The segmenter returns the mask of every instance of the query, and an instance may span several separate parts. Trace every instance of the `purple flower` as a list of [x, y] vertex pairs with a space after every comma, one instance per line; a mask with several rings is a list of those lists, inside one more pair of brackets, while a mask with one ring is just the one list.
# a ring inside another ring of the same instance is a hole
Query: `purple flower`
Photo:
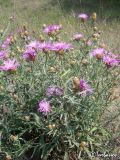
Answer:
[[79, 18], [84, 21], [86, 21], [88, 19], [88, 15], [84, 13], [82, 13], [78, 15], [78, 19]]
[[47, 53], [52, 50], [53, 46], [54, 45], [50, 42], [42, 42], [40, 43], [39, 44], [39, 50], [44, 52]]
[[35, 61], [36, 55], [37, 55], [37, 51], [39, 51], [40, 42], [35, 40], [36, 41], [31, 41], [27, 46], [26, 44], [26, 48], [25, 51], [22, 56], [23, 58], [29, 61]]
[[86, 45], [88, 46], [92, 46], [92, 44], [93, 44], [91, 40], [87, 40], [89, 41], [86, 41]]
[[40, 42], [38, 41], [31, 41], [26, 47], [26, 49], [33, 49], [37, 50], [39, 47]]
[[64, 93], [63, 89], [62, 89], [58, 87], [57, 86], [55, 91], [57, 96], [62, 96]]
[[19, 66], [19, 62], [15, 59], [11, 60], [9, 59], [5, 61], [4, 61], [2, 66], [0, 66], [0, 70], [3, 71], [8, 71], [13, 72], [11, 71], [16, 71], [16, 70]]
[[103, 58], [103, 62], [107, 65], [108, 68], [113, 67], [118, 65], [120, 61], [118, 60], [116, 55], [112, 54], [107, 54], [109, 55], [105, 55]]
[[51, 107], [49, 102], [45, 100], [43, 100], [39, 102], [39, 106], [38, 110], [44, 114], [45, 115], [46, 115], [51, 112]]
[[7, 49], [9, 46], [11, 42], [11, 38], [12, 38], [10, 34], [3, 43], [1, 47], [4, 49]]
[[62, 89], [59, 87], [53, 86], [51, 86], [47, 88], [46, 96], [47, 95], [49, 97], [53, 96], [51, 95], [62, 96], [64, 92], [63, 89]]
[[98, 49], [94, 49], [94, 50], [90, 52], [90, 54], [92, 57], [96, 57], [98, 59], [102, 59], [105, 53], [105, 49], [103, 48], [96, 48]]
[[70, 44], [63, 42], [57, 42], [53, 44], [53, 46], [52, 50], [59, 54], [63, 54], [63, 53], [68, 51], [72, 48], [71, 44]]
[[36, 49], [30, 48], [26, 49], [27, 50], [23, 53], [22, 57], [28, 61], [35, 61], [36, 56], [37, 54], [35, 50]]
[[46, 26], [43, 31], [49, 35], [56, 34], [58, 34], [62, 28], [62, 25], [48, 25], [50, 26]]
[[83, 34], [76, 34], [74, 35], [73, 36], [73, 40], [79, 41], [80, 40], [84, 37]]
[[0, 59], [2, 59], [6, 57], [6, 51], [0, 51]]
[[93, 90], [89, 84], [87, 84], [87, 82], [85, 80], [81, 79], [80, 82], [80, 94], [81, 96], [85, 96], [90, 94], [94, 91]]

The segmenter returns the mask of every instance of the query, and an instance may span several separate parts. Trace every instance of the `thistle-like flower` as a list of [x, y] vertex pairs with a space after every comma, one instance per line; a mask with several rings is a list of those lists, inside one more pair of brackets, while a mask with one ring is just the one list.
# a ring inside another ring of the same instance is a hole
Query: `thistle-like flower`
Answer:
[[53, 46], [54, 45], [50, 42], [43, 42], [39, 43], [39, 51], [43, 51], [44, 53], [48, 53], [52, 50]]
[[81, 33], [73, 35], [73, 40], [78, 41], [82, 39], [83, 39], [84, 35], [83, 37], [83, 34], [79, 34]]
[[35, 40], [36, 41], [31, 41], [26, 47], [26, 49], [33, 49], [38, 50], [40, 42]]
[[28, 61], [35, 61], [36, 56], [37, 54], [35, 50], [36, 49], [31, 48], [27, 48], [29, 49], [26, 49], [22, 56], [22, 57]]
[[92, 46], [93, 42], [90, 40], [88, 40], [84, 43], [88, 46]]
[[108, 68], [118, 66], [118, 65], [120, 62], [120, 60], [118, 60], [116, 55], [112, 54], [107, 54], [109, 55], [105, 55], [103, 58], [103, 62], [107, 65]]
[[51, 25], [44, 27], [44, 30], [43, 31], [49, 35], [55, 35], [61, 32], [59, 31], [62, 29], [62, 25], [58, 25], [54, 24], [56, 25]]
[[46, 115], [51, 112], [51, 109], [50, 102], [46, 101], [47, 100], [43, 100], [39, 102], [39, 106], [38, 110], [44, 114], [45, 115]]
[[3, 43], [1, 47], [3, 48], [1, 49], [7, 49], [11, 43], [12, 34], [11, 32], [11, 36], [10, 34]]
[[91, 87], [85, 80], [81, 79], [80, 82], [80, 95], [84, 97], [85, 96], [90, 94], [93, 93], [93, 89]]
[[53, 96], [51, 95], [62, 96], [64, 92], [62, 88], [54, 86], [51, 86], [47, 88], [46, 96], [47, 95], [49, 97]]
[[102, 59], [105, 53], [105, 49], [103, 48], [99, 48], [95, 49], [90, 52], [90, 56], [95, 57], [98, 59]]
[[0, 59], [1, 59], [5, 58], [7, 54], [6, 51], [0, 51]]
[[91, 94], [93, 91], [93, 90], [89, 84], [84, 80], [82, 79], [77, 78], [79, 77], [74, 77], [73, 82], [73, 90], [79, 94], [80, 95], [84, 97], [87, 95]]
[[57, 42], [53, 44], [52, 50], [59, 54], [61, 54], [61, 55], [65, 53], [63, 52], [66, 52], [70, 50], [71, 48], [72, 50], [72, 48], [71, 44], [70, 44], [63, 42]]
[[7, 71], [11, 72], [16, 71], [19, 66], [20, 66], [19, 62], [15, 59], [11, 60], [12, 59], [7, 59], [9, 60], [4, 61], [2, 66], [0, 66], [0, 70], [3, 71]]
[[82, 13], [78, 15], [78, 19], [79, 17], [83, 22], [87, 20], [88, 19], [88, 15], [84, 13]]

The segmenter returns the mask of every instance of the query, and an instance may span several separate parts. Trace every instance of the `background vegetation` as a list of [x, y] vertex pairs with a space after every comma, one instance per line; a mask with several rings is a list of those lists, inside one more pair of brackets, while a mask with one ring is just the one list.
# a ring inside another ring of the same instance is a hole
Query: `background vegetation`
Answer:
[[[115, 49], [115, 50], [119, 50], [120, 49], [119, 42], [118, 38], [119, 40], [120, 29], [119, 31], [120, 25], [119, 21], [120, 9], [120, 2], [116, 0], [117, 1], [110, 1], [106, 0], [102, 6], [101, 5], [100, 0], [33, 0], [29, 0], [29, 2], [26, 0], [0, 0], [0, 27], [1, 29], [5, 29], [7, 27], [9, 19], [11, 16], [15, 15], [16, 19], [14, 22], [14, 28], [24, 25], [24, 24], [28, 26], [30, 30], [35, 30], [35, 31], [40, 33], [40, 29], [43, 24], [56, 23], [61, 23], [66, 26], [65, 29], [67, 31], [69, 30], [69, 34], [71, 34], [70, 32], [76, 30], [76, 28], [80, 29], [79, 28], [74, 20], [74, 16], [81, 12], [85, 12], [89, 14], [90, 14], [95, 11], [99, 16], [98, 15], [99, 28], [104, 31], [103, 40], [111, 47]], [[102, 20], [101, 18], [102, 15]]]

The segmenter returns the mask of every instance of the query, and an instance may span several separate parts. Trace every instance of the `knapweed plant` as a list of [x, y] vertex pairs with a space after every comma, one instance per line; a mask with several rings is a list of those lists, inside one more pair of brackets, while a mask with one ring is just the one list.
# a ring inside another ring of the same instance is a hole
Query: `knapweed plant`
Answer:
[[65, 42], [60, 33], [64, 31], [64, 26], [56, 24], [54, 25], [43, 26], [43, 32], [44, 38], [29, 33], [26, 27], [24, 26], [15, 33], [11, 33], [5, 38], [1, 37], [2, 40], [0, 48], [0, 113], [1, 121], [0, 125], [1, 129], [0, 135], [1, 139], [0, 147], [1, 151], [1, 159], [5, 159], [8, 160], [18, 158], [24, 154], [29, 159], [38, 160], [61, 160], [86, 159], [91, 159], [91, 152], [101, 152], [105, 149], [104, 145], [106, 141], [110, 136], [106, 128], [104, 128], [101, 122], [101, 118], [102, 116], [111, 104], [111, 92], [115, 84], [114, 83], [117, 78], [114, 74], [115, 72], [115, 68], [120, 64], [116, 54], [113, 54], [111, 50], [107, 49], [106, 45], [100, 43], [101, 34], [96, 27], [96, 14], [94, 13], [91, 18], [85, 14], [81, 14], [77, 17], [81, 22], [81, 26], [87, 27], [88, 23], [91, 28], [88, 36], [88, 29], [86, 35], [82, 33], [73, 33], [73, 37], [69, 37], [69, 41]]

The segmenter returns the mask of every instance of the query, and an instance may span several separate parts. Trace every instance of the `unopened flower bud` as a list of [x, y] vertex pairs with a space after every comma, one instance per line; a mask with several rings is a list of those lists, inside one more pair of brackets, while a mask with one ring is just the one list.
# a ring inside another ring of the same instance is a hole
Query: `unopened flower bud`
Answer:
[[56, 72], [56, 68], [54, 67], [50, 67], [49, 70], [50, 73], [55, 73]]
[[52, 125], [48, 125], [48, 127], [51, 131], [53, 129]]
[[0, 86], [0, 91], [3, 91], [4, 89], [4, 87], [2, 86]]
[[25, 121], [30, 121], [30, 116], [26, 116], [24, 117]]
[[41, 35], [40, 34], [39, 38], [41, 42], [44, 42], [45, 40], [43, 36]]
[[70, 60], [69, 63], [70, 65], [74, 65], [76, 62], [75, 60]]
[[2, 35], [4, 31], [2, 30], [0, 30], [0, 34]]
[[16, 47], [16, 48], [18, 52], [21, 52], [21, 50], [19, 46]]
[[106, 49], [106, 45], [104, 43], [102, 44], [98, 45], [102, 48]]
[[82, 62], [83, 65], [87, 65], [89, 63], [87, 59], [83, 59]]
[[86, 39], [84, 37], [83, 42], [86, 43]]
[[14, 94], [13, 96], [14, 100], [18, 100], [18, 95]]
[[12, 157], [9, 155], [7, 155], [5, 159], [6, 160], [12, 160]]
[[54, 124], [51, 126], [54, 128], [57, 126]]
[[76, 91], [78, 91], [80, 86], [80, 79], [78, 77], [74, 77], [73, 82], [73, 89]]
[[91, 17], [92, 17], [92, 18], [95, 22], [97, 18], [97, 14], [94, 12]]
[[82, 141], [80, 144], [80, 147], [84, 147], [83, 148], [86, 146], [86, 142]]
[[31, 68], [29, 67], [27, 67], [26, 70], [26, 72], [31, 72]]
[[30, 35], [29, 34], [27, 30], [24, 32], [25, 37], [26, 36]]
[[16, 40], [15, 37], [11, 37], [11, 43], [15, 43]]
[[10, 53], [11, 56], [15, 56], [15, 53], [13, 52]]
[[10, 138], [11, 141], [17, 141], [18, 137], [13, 135], [11, 135]]
[[100, 34], [96, 33], [94, 35], [93, 33], [93, 38], [99, 38], [100, 36]]
[[52, 124], [49, 124], [48, 127], [51, 131], [52, 129], [56, 128], [56, 125], [54, 124], [50, 125]]
[[43, 24], [43, 28], [44, 28], [48, 25], [45, 24]]
[[93, 30], [96, 31], [99, 29], [96, 27], [94, 27]]

